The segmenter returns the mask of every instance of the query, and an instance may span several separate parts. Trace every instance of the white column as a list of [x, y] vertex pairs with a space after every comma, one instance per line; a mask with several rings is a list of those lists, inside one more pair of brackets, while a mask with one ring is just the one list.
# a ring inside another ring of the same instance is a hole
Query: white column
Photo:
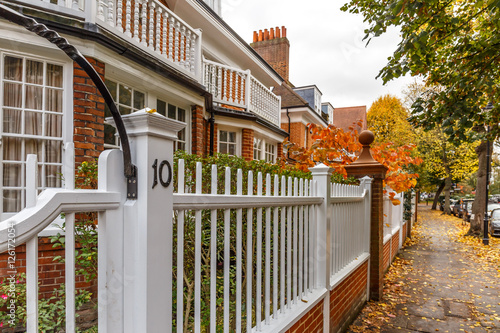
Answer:
[[[313, 180], [316, 184], [316, 195], [324, 198], [323, 204], [317, 206], [316, 213], [316, 247], [314, 255], [318, 270], [316, 276], [317, 287], [323, 287], [329, 290], [330, 284], [330, 273], [331, 269], [330, 265], [331, 249], [331, 225], [332, 211], [330, 202], [331, 194], [331, 177], [333, 169], [321, 163], [313, 168], [310, 168], [313, 178]], [[330, 332], [330, 293], [328, 292], [324, 302], [323, 315], [324, 313], [324, 323], [323, 332]]]
[[177, 138], [178, 131], [184, 128], [185, 124], [145, 110], [142, 110], [122, 117], [130, 139], [133, 163], [137, 168], [137, 200], [129, 201], [125, 204], [124, 241], [125, 252], [124, 262], [125, 274], [131, 281], [125, 285], [124, 296], [124, 332], [172, 332], [172, 251], [173, 183], [168, 181], [173, 178], [173, 143]]

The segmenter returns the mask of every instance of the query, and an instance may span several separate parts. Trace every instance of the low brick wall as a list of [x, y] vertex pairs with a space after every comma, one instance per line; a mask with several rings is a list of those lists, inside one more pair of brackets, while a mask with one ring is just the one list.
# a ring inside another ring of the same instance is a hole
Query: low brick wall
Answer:
[[391, 245], [391, 241], [389, 239], [383, 246], [383, 265], [384, 271], [388, 269], [389, 266], [391, 261], [390, 258]]
[[392, 237], [391, 243], [392, 241], [391, 258], [391, 262], [393, 261], [395, 257], [399, 250], [399, 243], [400, 237], [399, 229]]
[[313, 332], [315, 333], [318, 332], [323, 332], [323, 324], [324, 326], [323, 320], [324, 316], [323, 315], [324, 301], [322, 300], [308, 312], [298, 321], [289, 329], [285, 332], [290, 333]]
[[356, 317], [363, 307], [367, 299], [368, 260], [366, 261], [348, 276], [330, 292], [330, 332], [344, 332]]

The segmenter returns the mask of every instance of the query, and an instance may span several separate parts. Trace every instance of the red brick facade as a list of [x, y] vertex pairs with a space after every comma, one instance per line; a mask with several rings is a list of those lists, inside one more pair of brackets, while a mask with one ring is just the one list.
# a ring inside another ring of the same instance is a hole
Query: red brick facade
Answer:
[[323, 309], [324, 305], [322, 300], [316, 305], [308, 312], [288, 330], [287, 329], [286, 333], [296, 333], [309, 332], [314, 333], [323, 332]]
[[[75, 148], [75, 159], [77, 164], [82, 162], [96, 159], [103, 150], [104, 126], [104, 100], [100, 94], [92, 81], [85, 72], [74, 62], [74, 76], [73, 83], [74, 95], [73, 99], [74, 105], [74, 133], [73, 137]], [[105, 67], [104, 63], [91, 58], [86, 59], [91, 63], [102, 79], [104, 79]]]
[[206, 144], [207, 140], [209, 134], [207, 132], [208, 126], [208, 122], [204, 118], [204, 111], [201, 106], [195, 105], [192, 109], [192, 154], [202, 156], [207, 155], [207, 148]]
[[[60, 261], [54, 260], [55, 256], [60, 256], [64, 258], [64, 249], [60, 248], [54, 248], [48, 237], [39, 237], [38, 248], [38, 260], [39, 288], [40, 298], [50, 298], [53, 294], [54, 289], [58, 289], [65, 281], [65, 264]], [[18, 273], [26, 273], [26, 245], [24, 244], [16, 247], [16, 259], [15, 266]], [[75, 279], [75, 284], [76, 288], [83, 288], [92, 292], [96, 297], [97, 289], [97, 280], [90, 284], [85, 282], [83, 276], [78, 275]], [[7, 252], [0, 254], [0, 281], [9, 276], [10, 276], [7, 261], [9, 256]]]
[[243, 128], [245, 129], [242, 129], [242, 150], [241, 155], [246, 161], [250, 161], [253, 160], [254, 133], [254, 131], [255, 130]]
[[383, 268], [385, 272], [389, 266], [391, 261], [390, 259], [391, 245], [391, 241], [389, 240], [388, 242], [384, 244], [383, 249]]
[[345, 330], [355, 318], [364, 305], [367, 299], [366, 295], [368, 274], [368, 261], [366, 261], [331, 291], [330, 296], [330, 332], [341, 332]]

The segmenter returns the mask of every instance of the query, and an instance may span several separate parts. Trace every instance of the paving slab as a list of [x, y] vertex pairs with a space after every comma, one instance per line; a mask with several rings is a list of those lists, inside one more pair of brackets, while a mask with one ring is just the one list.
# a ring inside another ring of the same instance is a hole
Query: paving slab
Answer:
[[[475, 333], [477, 332], [500, 333], [500, 283], [497, 272], [468, 257], [467, 249], [460, 243], [455, 241], [449, 233], [450, 228], [455, 228], [455, 224], [449, 219], [439, 221], [435, 219], [437, 215], [424, 206], [419, 206], [422, 229], [422, 237], [417, 243], [403, 249], [397, 256], [411, 261], [411, 268], [405, 277], [402, 292], [405, 297], [402, 304], [397, 304], [392, 317], [378, 329], [369, 329], [365, 332], [405, 333], [421, 332]], [[354, 324], [360, 321], [359, 317]]]

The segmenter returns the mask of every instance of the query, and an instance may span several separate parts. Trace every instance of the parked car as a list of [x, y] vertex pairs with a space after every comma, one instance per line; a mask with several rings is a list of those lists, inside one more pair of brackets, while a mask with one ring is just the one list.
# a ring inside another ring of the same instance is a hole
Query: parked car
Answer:
[[490, 224], [490, 234], [493, 236], [500, 236], [500, 208], [496, 208], [498, 209], [494, 209], [491, 213]]
[[461, 218], [462, 218], [463, 214], [463, 203], [461, 200], [456, 202], [452, 205], [450, 205], [450, 208], [453, 215], [458, 217]]
[[471, 217], [473, 200], [472, 199], [470, 200], [464, 201], [462, 205], [463, 209], [462, 213], [463, 217], [463, 220], [467, 222], [470, 222]]
[[[489, 202], [487, 207], [488, 217], [492, 216], [491, 215], [491, 212], [496, 209], [500, 209], [500, 204], [496, 203], [493, 203]], [[472, 219], [474, 219], [474, 215], [472, 213], [471, 218]]]

